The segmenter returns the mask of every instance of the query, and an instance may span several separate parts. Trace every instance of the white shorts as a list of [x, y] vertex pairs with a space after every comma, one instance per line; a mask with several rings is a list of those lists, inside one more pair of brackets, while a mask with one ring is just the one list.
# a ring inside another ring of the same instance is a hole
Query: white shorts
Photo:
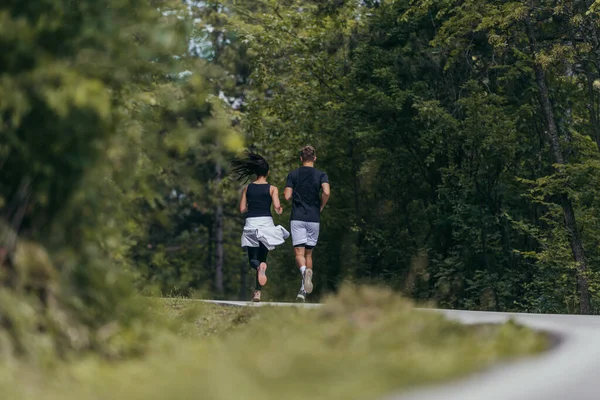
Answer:
[[316, 222], [312, 222], [298, 221], [292, 220], [290, 223], [291, 230], [292, 242], [294, 246], [303, 245], [314, 247], [317, 245], [320, 224]]

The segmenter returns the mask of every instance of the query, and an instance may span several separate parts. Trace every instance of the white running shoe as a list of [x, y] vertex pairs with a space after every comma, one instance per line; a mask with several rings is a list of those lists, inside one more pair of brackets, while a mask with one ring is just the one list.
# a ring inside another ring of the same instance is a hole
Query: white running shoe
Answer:
[[300, 290], [297, 295], [296, 300], [300, 302], [304, 302], [306, 299], [306, 294], [305, 290], [301, 289]]
[[304, 273], [304, 286], [306, 293], [311, 293], [313, 290], [313, 286], [312, 279], [313, 273], [312, 269], [307, 268]]

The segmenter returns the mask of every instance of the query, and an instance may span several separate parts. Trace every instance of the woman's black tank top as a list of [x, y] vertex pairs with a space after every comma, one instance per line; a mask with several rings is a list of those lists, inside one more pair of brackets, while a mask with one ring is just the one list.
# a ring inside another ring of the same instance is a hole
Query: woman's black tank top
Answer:
[[246, 215], [247, 218], [260, 217], [272, 217], [271, 210], [272, 198], [270, 194], [270, 184], [258, 184], [250, 183], [247, 188], [246, 197], [247, 195], [248, 211]]

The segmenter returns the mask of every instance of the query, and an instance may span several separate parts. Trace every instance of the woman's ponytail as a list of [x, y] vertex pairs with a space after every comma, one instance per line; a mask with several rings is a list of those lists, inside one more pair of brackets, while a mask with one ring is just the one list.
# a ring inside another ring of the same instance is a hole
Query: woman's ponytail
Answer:
[[245, 158], [235, 158], [230, 163], [233, 173], [237, 175], [236, 180], [247, 182], [252, 175], [262, 176], [266, 177], [269, 171], [269, 165], [263, 157], [253, 152], [247, 152]]

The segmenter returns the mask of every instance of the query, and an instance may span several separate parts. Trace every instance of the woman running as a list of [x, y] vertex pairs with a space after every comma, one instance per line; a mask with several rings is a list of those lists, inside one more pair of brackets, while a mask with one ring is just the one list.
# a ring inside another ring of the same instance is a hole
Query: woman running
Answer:
[[274, 225], [271, 212], [271, 205], [278, 214], [282, 214], [283, 210], [280, 202], [278, 188], [267, 183], [267, 177], [269, 173], [269, 166], [266, 160], [258, 154], [248, 152], [246, 158], [232, 160], [231, 166], [238, 179], [247, 182], [250, 177], [257, 176], [253, 182], [244, 187], [240, 203], [240, 213], [246, 213], [246, 219], [241, 240], [241, 245], [247, 252], [250, 266], [257, 271], [256, 280], [256, 287], [252, 301], [257, 302], [261, 301], [261, 290], [267, 281], [266, 273], [268, 252], [284, 242], [290, 235], [286, 229], [279, 225]]

